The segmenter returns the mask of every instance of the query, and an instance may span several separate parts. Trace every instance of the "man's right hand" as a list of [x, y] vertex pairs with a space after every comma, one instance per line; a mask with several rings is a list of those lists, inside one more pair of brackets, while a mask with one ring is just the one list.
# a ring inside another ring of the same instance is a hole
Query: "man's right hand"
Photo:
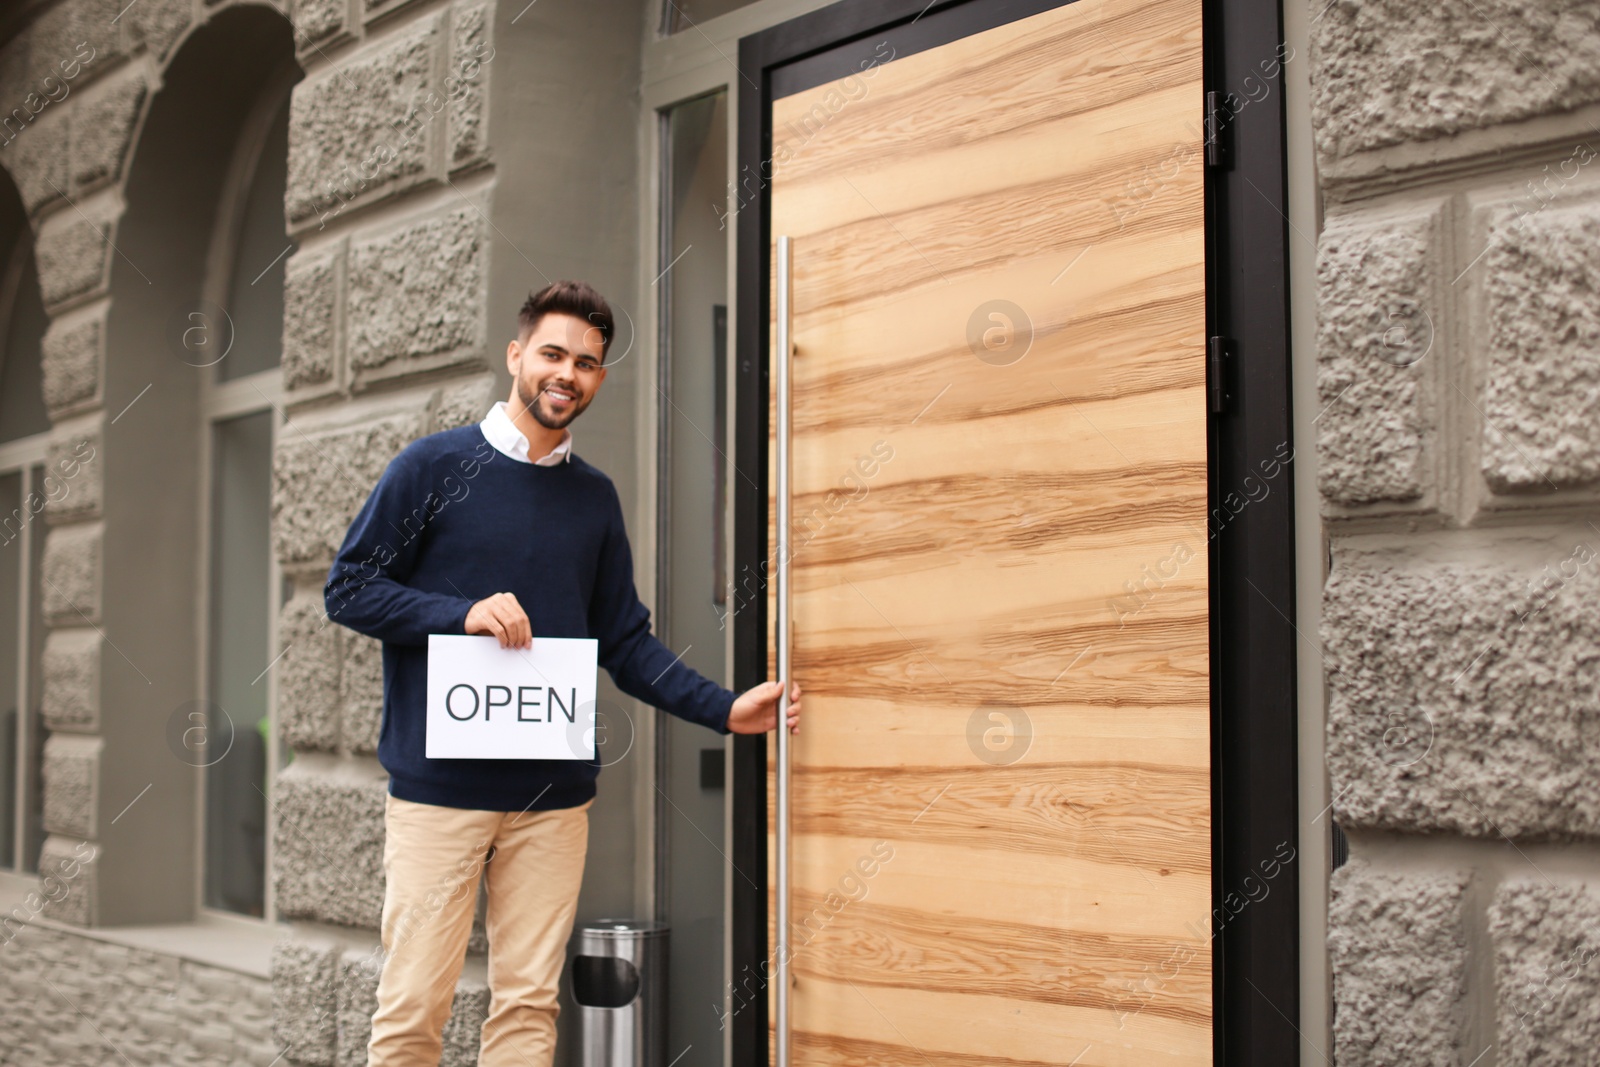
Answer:
[[531, 622], [514, 595], [510, 593], [498, 593], [473, 604], [466, 616], [464, 629], [467, 635], [487, 634], [495, 636], [503, 648], [515, 647], [532, 648]]

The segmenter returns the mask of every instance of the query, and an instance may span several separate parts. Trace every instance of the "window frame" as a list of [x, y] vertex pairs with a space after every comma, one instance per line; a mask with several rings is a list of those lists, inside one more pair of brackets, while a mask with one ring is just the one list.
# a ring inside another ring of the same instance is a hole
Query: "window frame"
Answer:
[[[34, 614], [35, 559], [39, 555], [35, 527], [43, 522], [43, 508], [37, 515], [25, 519], [18, 538], [19, 551], [17, 621], [17, 699], [18, 717], [14, 772], [14, 805], [13, 847], [9, 856], [0, 856], [0, 871], [26, 875], [34, 872], [37, 862], [30, 868], [23, 860], [28, 844], [30, 819], [43, 812], [39, 786], [42, 776], [42, 718], [36, 723], [37, 701], [32, 699], [42, 682], [42, 666], [33, 651], [42, 650], [44, 629], [42, 614]], [[24, 275], [35, 252], [31, 231], [25, 223], [10, 249], [0, 277], [0, 366], [14, 354], [6, 350]], [[0, 443], [0, 478], [14, 473], [19, 476], [19, 500], [25, 509], [38, 488], [33, 472], [47, 463], [50, 428], [36, 433]], [[29, 358], [42, 360], [42, 348], [21, 354]]]
[[[199, 543], [194, 581], [198, 641], [194, 699], [209, 702], [212, 689], [213, 532], [216, 429], [222, 422], [271, 411], [271, 454], [275, 456], [286, 420], [281, 365], [226, 381], [220, 379], [217, 363], [199, 368], [197, 521]], [[206, 259], [200, 307], [225, 307], [232, 283], [251, 186], [258, 172], [270, 130], [281, 108], [287, 106], [298, 72], [291, 66], [263, 88], [240, 130], [225, 179]], [[267, 662], [263, 664], [269, 729], [266, 747], [265, 800], [267, 814], [264, 846], [262, 915], [256, 918], [206, 904], [206, 879], [211, 861], [207, 845], [209, 776], [203, 766], [196, 777], [194, 904], [197, 917], [260, 926], [278, 922], [272, 873], [275, 860], [271, 817], [277, 803], [277, 780], [286, 750], [281, 738], [276, 673], [269, 668], [279, 659], [278, 630], [282, 600], [283, 572], [275, 552], [269, 552], [267, 599]], [[286, 235], [290, 255], [298, 243]]]
[[[35, 617], [33, 606], [35, 527], [42, 520], [30, 518], [23, 523], [19, 536], [18, 599], [17, 699], [18, 717], [15, 757], [13, 847], [10, 856], [0, 856], [0, 871], [24, 876], [35, 872], [21, 861], [27, 845], [30, 818], [38, 812], [40, 805], [34, 802], [42, 773], [42, 739], [35, 737], [32, 694], [42, 679], [42, 668], [32, 655], [35, 644], [42, 648], [42, 617]], [[0, 477], [15, 473], [20, 477], [19, 498], [25, 507], [35, 490], [34, 471], [46, 463], [48, 431], [0, 443]], [[41, 759], [29, 758], [36, 751], [41, 752]]]

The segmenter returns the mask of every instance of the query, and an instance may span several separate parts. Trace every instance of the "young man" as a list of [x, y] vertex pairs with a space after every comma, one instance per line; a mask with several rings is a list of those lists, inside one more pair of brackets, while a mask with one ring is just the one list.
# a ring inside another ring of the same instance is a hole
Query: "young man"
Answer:
[[[607, 302], [586, 283], [558, 282], [528, 297], [505, 355], [513, 389], [477, 425], [434, 433], [409, 445], [390, 464], [346, 535], [324, 589], [330, 618], [383, 642], [384, 700], [378, 755], [390, 778], [385, 817], [385, 891], [381, 935], [385, 956], [369, 1048], [369, 1067], [435, 1066], [473, 920], [480, 872], [486, 871], [491, 1006], [482, 1030], [480, 1067], [548, 1067], [554, 1054], [558, 982], [576, 910], [598, 763], [584, 760], [470, 760], [425, 758], [425, 697], [428, 634], [492, 634], [503, 647], [531, 648], [536, 636], [597, 638], [600, 663], [624, 693], [721, 733], [762, 733], [775, 728], [782, 682], [766, 682], [738, 696], [693, 671], [650, 633], [649, 614], [637, 598], [619, 498], [609, 478], [573, 454], [569, 424], [591, 404], [606, 376], [604, 359], [615, 329]], [[787, 727], [798, 730], [798, 686], [792, 688]]]

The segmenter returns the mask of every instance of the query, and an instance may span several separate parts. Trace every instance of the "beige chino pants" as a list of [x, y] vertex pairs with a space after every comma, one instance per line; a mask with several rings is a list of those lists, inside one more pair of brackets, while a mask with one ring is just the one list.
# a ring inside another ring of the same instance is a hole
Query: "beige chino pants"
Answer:
[[368, 1052], [368, 1067], [437, 1067], [442, 1051], [442, 1030], [449, 1016], [475, 913], [480, 873], [486, 877], [490, 1008], [482, 1029], [479, 1067], [550, 1067], [555, 1050], [558, 984], [573, 923], [586, 855], [589, 801], [579, 807], [547, 811], [501, 812], [461, 809], [410, 802], [386, 797], [384, 863], [386, 882], [381, 931], [384, 959]]

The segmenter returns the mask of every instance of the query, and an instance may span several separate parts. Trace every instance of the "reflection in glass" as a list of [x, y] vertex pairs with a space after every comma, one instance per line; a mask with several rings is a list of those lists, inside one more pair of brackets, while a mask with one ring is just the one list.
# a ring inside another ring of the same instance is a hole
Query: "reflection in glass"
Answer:
[[23, 802], [19, 868], [25, 872], [36, 872], [45, 837], [42, 776], [40, 772], [45, 733], [41, 711], [43, 676], [41, 666], [45, 632], [42, 622], [42, 583], [45, 531], [42, 516], [49, 493], [42, 464], [31, 467], [24, 497], [28, 503], [24, 510], [30, 525], [26, 539], [18, 542], [26, 545], [28, 588], [24, 591], [26, 620], [26, 692], [22, 695], [21, 724], [24, 741], [19, 770], [23, 777]]
[[269, 662], [270, 526], [272, 415], [266, 411], [216, 423], [213, 429], [213, 507], [210, 538], [211, 568], [207, 766], [205, 905], [255, 916], [263, 915], [265, 878], [266, 754], [270, 732], [265, 668]]
[[[678, 105], [663, 113], [662, 242], [659, 252], [660, 380], [658, 620], [661, 635], [686, 662], [710, 678], [726, 681], [723, 554], [727, 304], [727, 104], [724, 92]], [[721, 845], [724, 840], [723, 740], [702, 728], [661, 713], [658, 718], [657, 780], [664, 799], [658, 803], [657, 917], [671, 925], [668, 1025], [672, 1052], [693, 1046], [697, 1063], [720, 1063], [722, 1004], [727, 983], [723, 972], [724, 878], [727, 868]]]
[[4, 343], [0, 355], [0, 441], [10, 441], [48, 430], [50, 426], [43, 399], [40, 345], [47, 323], [39, 288], [32, 241], [24, 238], [13, 244], [8, 261], [0, 262], [0, 336]]
[[21, 617], [22, 539], [19, 521], [5, 522], [6, 518], [22, 516], [22, 477], [19, 471], [0, 475], [0, 867], [12, 867], [15, 863], [19, 761], [17, 757], [20, 738], [18, 657]]
[[280, 365], [285, 263], [293, 246], [285, 234], [284, 205], [287, 163], [287, 136], [289, 108], [287, 96], [270, 128], [246, 196], [231, 273], [226, 309], [232, 325], [230, 350], [216, 367], [219, 380], [230, 380]]

